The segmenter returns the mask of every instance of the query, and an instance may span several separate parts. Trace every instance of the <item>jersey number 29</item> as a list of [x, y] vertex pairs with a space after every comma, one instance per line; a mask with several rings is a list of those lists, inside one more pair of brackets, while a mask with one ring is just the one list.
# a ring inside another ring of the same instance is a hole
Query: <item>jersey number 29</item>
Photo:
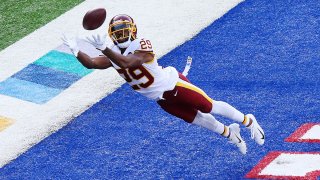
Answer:
[[146, 88], [150, 86], [154, 81], [154, 77], [142, 66], [140, 66], [136, 68], [120, 69], [117, 70], [120, 75], [122, 75], [122, 76], [128, 83], [132, 82], [132, 79], [138, 80], [144, 77], [146, 77], [147, 81], [139, 84], [132, 85], [132, 87], [135, 91], [136, 90], [143, 88]]

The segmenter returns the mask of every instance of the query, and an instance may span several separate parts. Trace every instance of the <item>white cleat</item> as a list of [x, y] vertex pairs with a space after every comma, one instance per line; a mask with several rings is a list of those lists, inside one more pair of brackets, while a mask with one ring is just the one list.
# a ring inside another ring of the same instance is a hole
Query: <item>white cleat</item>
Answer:
[[247, 114], [246, 116], [250, 119], [252, 120], [252, 124], [248, 127], [251, 131], [251, 138], [254, 139], [257, 144], [262, 145], [264, 144], [265, 140], [265, 134], [263, 130], [259, 124], [258, 123], [255, 117], [251, 114]]
[[247, 150], [246, 144], [244, 140], [242, 138], [240, 134], [240, 129], [239, 124], [234, 123], [230, 125], [229, 124], [230, 135], [229, 139], [231, 143], [235, 144], [239, 149], [242, 154], [246, 154]]

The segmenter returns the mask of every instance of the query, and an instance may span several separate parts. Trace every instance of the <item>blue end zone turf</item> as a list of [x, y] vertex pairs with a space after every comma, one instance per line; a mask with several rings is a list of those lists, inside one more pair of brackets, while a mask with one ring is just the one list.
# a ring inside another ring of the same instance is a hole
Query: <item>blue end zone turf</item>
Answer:
[[81, 78], [81, 76], [79, 76], [61, 71], [56, 70], [42, 66], [34, 65], [35, 64], [31, 64], [11, 77], [32, 82], [46, 86], [59, 89], [65, 89]]
[[2, 94], [13, 97], [23, 100], [28, 101], [39, 104], [41, 104], [45, 103], [60, 93], [62, 90], [45, 86], [35, 83], [27, 81], [14, 78], [9, 78], [4, 81], [0, 83], [0, 94]]
[[[226, 15], [211, 25], [194, 38], [172, 51], [160, 60], [161, 65], [173, 65], [181, 71], [189, 54], [194, 58], [194, 63], [189, 75], [189, 79], [208, 93], [213, 99], [226, 101], [246, 113], [254, 113], [260, 122], [266, 133], [266, 144], [260, 147], [251, 140], [249, 132], [242, 128], [244, 137], [248, 146], [248, 154], [243, 156], [223, 138], [205, 129], [187, 124], [163, 111], [153, 102], [135, 93], [129, 86], [125, 85], [93, 106], [62, 129], [35, 146], [0, 171], [0, 179], [139, 179], [176, 179], [180, 178], [191, 179], [242, 179], [269, 151], [295, 151], [306, 152], [319, 151], [319, 145], [303, 143], [287, 143], [283, 141], [302, 124], [308, 122], [319, 122], [320, 118], [320, 87], [319, 34], [320, 4], [316, 1], [270, 1], [264, 0], [260, 1], [248, 0], [233, 9]], [[217, 116], [220, 121], [230, 124], [230, 120]]]

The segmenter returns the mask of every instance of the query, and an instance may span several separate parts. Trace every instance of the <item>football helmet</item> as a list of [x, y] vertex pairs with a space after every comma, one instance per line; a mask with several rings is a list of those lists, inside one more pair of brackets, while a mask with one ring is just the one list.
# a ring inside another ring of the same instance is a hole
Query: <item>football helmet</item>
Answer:
[[120, 48], [127, 48], [134, 39], [135, 41], [137, 34], [137, 29], [136, 24], [135, 24], [133, 19], [128, 15], [124, 14], [120, 14], [113, 17], [110, 22], [109, 25], [108, 33], [114, 44], [118, 46]]

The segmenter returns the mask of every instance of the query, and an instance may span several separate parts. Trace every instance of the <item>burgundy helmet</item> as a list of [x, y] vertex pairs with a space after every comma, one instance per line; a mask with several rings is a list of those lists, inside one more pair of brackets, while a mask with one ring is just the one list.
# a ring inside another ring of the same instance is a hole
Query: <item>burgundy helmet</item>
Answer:
[[137, 29], [133, 19], [128, 15], [124, 14], [120, 14], [113, 17], [110, 22], [109, 25], [108, 33], [110, 37], [114, 43], [116, 45], [120, 48], [127, 48], [134, 39], [135, 41], [137, 34]]

